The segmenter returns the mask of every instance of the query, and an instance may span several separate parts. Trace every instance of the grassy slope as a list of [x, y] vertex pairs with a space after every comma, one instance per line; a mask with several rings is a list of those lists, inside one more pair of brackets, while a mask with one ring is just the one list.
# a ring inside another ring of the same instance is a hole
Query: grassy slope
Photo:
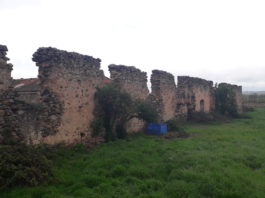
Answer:
[[129, 141], [123, 140], [101, 145], [96, 148], [91, 152], [80, 146], [74, 149], [61, 151], [56, 155], [56, 176], [59, 180], [52, 185], [33, 188], [15, 188], [5, 193], [1, 192], [0, 197], [39, 198], [44, 197], [48, 198], [93, 197], [104, 197], [108, 198], [115, 197], [159, 197], [163, 198], [170, 197], [222, 197], [233, 198], [256, 197], [265, 198], [265, 109], [261, 109], [252, 113], [253, 119], [242, 119], [228, 123], [205, 125], [193, 125], [187, 128], [188, 132], [194, 134], [191, 138], [168, 140], [157, 137], [143, 136], [134, 137]]

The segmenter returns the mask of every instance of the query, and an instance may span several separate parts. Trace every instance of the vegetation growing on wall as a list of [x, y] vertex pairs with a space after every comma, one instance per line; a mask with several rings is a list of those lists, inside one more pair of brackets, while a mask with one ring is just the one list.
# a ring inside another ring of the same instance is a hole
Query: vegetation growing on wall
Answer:
[[105, 141], [115, 140], [117, 138], [124, 138], [126, 135], [126, 123], [132, 119], [137, 118], [149, 122], [154, 122], [157, 118], [156, 112], [149, 103], [139, 100], [133, 100], [130, 94], [121, 89], [118, 84], [112, 83], [107, 85], [102, 88], [98, 88], [95, 94], [96, 108], [95, 115], [96, 113], [96, 119], [91, 125], [93, 132], [94, 136], [104, 134]]
[[218, 86], [216, 89], [215, 93], [216, 111], [224, 115], [233, 116], [231, 117], [236, 117], [238, 116], [236, 100], [235, 94], [232, 89], [231, 87], [225, 86]]

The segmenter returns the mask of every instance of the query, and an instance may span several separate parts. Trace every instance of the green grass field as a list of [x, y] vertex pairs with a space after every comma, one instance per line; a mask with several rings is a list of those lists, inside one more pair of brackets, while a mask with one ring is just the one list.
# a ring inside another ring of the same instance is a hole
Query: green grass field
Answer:
[[228, 123], [202, 124], [188, 124], [186, 130], [192, 137], [181, 139], [165, 139], [160, 137], [137, 135], [126, 140], [121, 140], [101, 145], [89, 150], [79, 145], [74, 148], [61, 150], [54, 154], [55, 174], [56, 180], [50, 185], [38, 187], [14, 188], [0, 194], [0, 198], [72, 198], [76, 197], [91, 198], [114, 198], [118, 197], [125, 198], [179, 198], [211, 197], [218, 198], [257, 198], [265, 198], [265, 109], [260, 109], [251, 113], [252, 119], [242, 119], [234, 120]]

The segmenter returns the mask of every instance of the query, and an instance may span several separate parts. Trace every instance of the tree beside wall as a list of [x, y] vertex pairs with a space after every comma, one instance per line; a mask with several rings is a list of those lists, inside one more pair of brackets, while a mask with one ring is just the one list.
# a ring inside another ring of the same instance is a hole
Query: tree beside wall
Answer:
[[126, 123], [132, 119], [137, 118], [143, 120], [147, 122], [155, 122], [157, 119], [157, 114], [155, 110], [152, 105], [147, 102], [143, 100], [133, 100], [130, 94], [123, 90], [118, 84], [114, 83], [110, 83], [101, 88], [98, 88], [95, 94], [95, 103], [96, 101], [95, 115], [96, 119], [92, 122], [91, 127], [93, 131], [93, 136], [104, 135], [105, 141], [110, 141], [114, 140], [118, 138], [123, 138], [127, 136], [126, 127]]

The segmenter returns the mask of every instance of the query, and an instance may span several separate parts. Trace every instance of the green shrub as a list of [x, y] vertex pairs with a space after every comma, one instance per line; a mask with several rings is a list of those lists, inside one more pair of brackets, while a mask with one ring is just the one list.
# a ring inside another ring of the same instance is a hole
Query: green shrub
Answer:
[[136, 102], [137, 119], [138, 118], [145, 121], [149, 123], [153, 123], [157, 122], [158, 118], [158, 114], [155, 108], [149, 103], [145, 101], [140, 101], [142, 100]]
[[95, 135], [104, 134], [105, 141], [115, 140], [121, 134], [117, 134], [117, 125], [121, 133], [127, 133], [123, 130], [126, 123], [129, 120], [133, 117], [134, 110], [132, 109], [134, 108], [132, 99], [128, 93], [124, 91], [115, 83], [111, 83], [101, 88], [98, 88], [95, 94], [96, 108], [95, 115], [96, 113], [96, 120], [92, 124], [93, 134]]
[[0, 146], [0, 187], [1, 189], [13, 186], [36, 186], [42, 183], [48, 182], [52, 177], [51, 163], [42, 152], [36, 148], [30, 146], [20, 145], [15, 145], [11, 146]]
[[180, 125], [178, 121], [173, 119], [170, 119], [172, 120], [168, 120], [166, 123], [168, 128], [168, 131], [177, 132], [183, 132], [184, 130]]
[[148, 103], [144, 101], [140, 100], [133, 100], [130, 94], [123, 90], [117, 83], [111, 83], [101, 88], [98, 88], [95, 94], [95, 103], [96, 101], [95, 115], [96, 119], [92, 122], [91, 127], [93, 132], [93, 136], [103, 135], [106, 142], [114, 140], [118, 138], [125, 138], [127, 135], [126, 129], [126, 125], [131, 119], [136, 118], [149, 122], [154, 122], [157, 118], [157, 113], [153, 107]]

